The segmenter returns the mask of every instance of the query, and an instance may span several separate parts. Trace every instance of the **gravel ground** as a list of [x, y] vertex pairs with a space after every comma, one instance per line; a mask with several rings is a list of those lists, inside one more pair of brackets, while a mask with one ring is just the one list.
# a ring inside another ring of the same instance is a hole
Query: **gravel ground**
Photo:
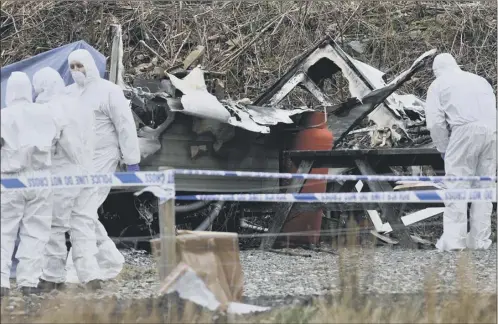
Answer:
[[[441, 292], [455, 292], [458, 288], [457, 278], [459, 270], [458, 264], [461, 256], [465, 254], [456, 252], [442, 253], [435, 250], [403, 250], [384, 247], [380, 248], [360, 250], [356, 253], [345, 253], [342, 261], [340, 256], [327, 253], [304, 251], [312, 257], [297, 257], [259, 251], [241, 251], [241, 261], [243, 266], [245, 278], [245, 295], [249, 297], [255, 297], [262, 294], [273, 296], [327, 294], [340, 292], [341, 288], [340, 264], [344, 265], [345, 273], [352, 274], [356, 270], [360, 292], [380, 294], [391, 293], [416, 293], [424, 290], [424, 285], [429, 274], [433, 273], [436, 277], [437, 290]], [[491, 249], [484, 251], [470, 251], [467, 265], [475, 269], [470, 271], [475, 275], [476, 283], [476, 290], [481, 293], [496, 293], [496, 243]], [[357, 259], [356, 268], [353, 262]]]
[[[338, 254], [302, 250], [298, 249], [286, 250], [304, 256], [288, 255], [256, 250], [241, 251], [240, 256], [245, 278], [244, 295], [248, 301], [259, 304], [273, 304], [279, 301], [287, 303], [290, 297], [330, 294], [335, 294], [341, 291], [341, 268], [347, 274], [356, 274], [359, 292], [369, 294], [417, 294], [423, 291], [429, 274], [435, 274], [435, 286], [438, 292], [445, 293], [457, 292], [459, 269], [469, 270], [474, 276], [476, 284], [473, 289], [480, 293], [496, 293], [496, 243], [488, 251], [448, 252], [442, 253], [435, 250], [404, 250], [387, 247], [349, 251]], [[136, 299], [152, 297], [158, 289], [156, 268], [152, 256], [143, 251], [122, 250], [127, 263], [119, 277], [106, 283], [103, 291], [91, 294], [76, 286], [64, 293], [68, 298], [78, 297], [87, 299], [111, 297]], [[17, 291], [12, 290], [11, 305], [14, 309], [21, 297]], [[54, 298], [54, 293], [43, 297]], [[463, 257], [469, 255], [466, 262]], [[466, 267], [458, 267], [459, 263]]]

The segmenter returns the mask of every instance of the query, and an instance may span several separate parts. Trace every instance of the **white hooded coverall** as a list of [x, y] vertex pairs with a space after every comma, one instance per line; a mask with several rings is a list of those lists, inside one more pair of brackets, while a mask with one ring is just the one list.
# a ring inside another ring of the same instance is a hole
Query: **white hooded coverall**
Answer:
[[[444, 154], [445, 172], [447, 176], [496, 176], [496, 97], [490, 84], [483, 77], [461, 70], [454, 59], [450, 54], [444, 53], [435, 57], [433, 64], [433, 69], [436, 79], [428, 88], [426, 107], [426, 117], [427, 125], [438, 151]], [[447, 202], [443, 218], [444, 233], [435, 246], [440, 250], [457, 250], [466, 248], [479, 249], [488, 249], [490, 245], [492, 202], [475, 202], [471, 204], [470, 217], [470, 232], [467, 234], [467, 202], [461, 202]], [[472, 184], [468, 182], [450, 182], [446, 184], [448, 189], [464, 189], [472, 186], [483, 188], [497, 186], [494, 182], [485, 181]]]
[[[95, 143], [93, 159], [94, 173], [112, 173], [116, 171], [120, 158], [126, 165], [134, 165], [140, 163], [140, 153], [135, 125], [129, 102], [125, 97], [121, 88], [115, 84], [100, 77], [96, 64], [91, 55], [88, 51], [81, 49], [73, 52], [69, 55], [68, 62], [80, 62], [85, 68], [84, 78], [80, 73], [80, 79], [68, 87], [68, 91], [82, 103], [88, 109], [93, 110], [95, 119], [94, 129], [95, 135]], [[109, 238], [105, 229], [101, 223], [97, 221], [97, 238], [100, 242], [98, 259], [104, 279], [114, 278], [121, 270], [124, 259], [117, 249], [113, 241]], [[98, 208], [106, 199], [112, 187], [101, 187], [92, 198], [92, 206], [96, 206], [94, 212], [96, 218]]]
[[[8, 179], [22, 176], [33, 177], [34, 173], [44, 176], [50, 176], [51, 158], [51, 149], [53, 144], [58, 141], [62, 128], [60, 123], [46, 106], [40, 106], [33, 103], [32, 96], [32, 86], [27, 74], [20, 72], [13, 72], [8, 80], [5, 93], [7, 106], [1, 110], [1, 164], [2, 184], [6, 185], [16, 179]], [[52, 194], [49, 188], [12, 191], [1, 191], [1, 287], [10, 288], [9, 280], [12, 256], [17, 235], [19, 229], [20, 241], [16, 255], [19, 262], [17, 268], [17, 284], [21, 287], [37, 287], [42, 270], [43, 254], [47, 242], [49, 238], [52, 218]]]
[[[97, 190], [90, 187], [84, 188], [72, 188], [54, 189], [54, 197], [53, 220], [50, 239], [46, 247], [43, 271], [41, 278], [49, 282], [60, 283], [65, 281], [65, 267], [67, 252], [65, 233], [71, 231], [72, 252], [79, 280], [84, 283], [101, 278], [100, 269], [96, 258], [97, 250], [95, 231], [95, 219], [91, 202], [91, 198]], [[92, 172], [93, 137], [93, 112], [83, 108], [79, 102], [67, 95], [64, 82], [57, 71], [49, 67], [39, 70], [33, 77], [33, 85], [37, 95], [36, 102], [40, 104], [47, 104], [54, 113], [64, 120], [66, 125], [62, 131], [62, 136], [57, 145], [53, 147], [52, 156], [52, 175], [63, 179], [65, 175], [87, 174]]]

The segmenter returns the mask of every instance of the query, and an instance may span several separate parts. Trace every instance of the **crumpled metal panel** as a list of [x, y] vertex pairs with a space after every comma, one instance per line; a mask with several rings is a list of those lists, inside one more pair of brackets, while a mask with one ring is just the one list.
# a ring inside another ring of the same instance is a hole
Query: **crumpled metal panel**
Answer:
[[182, 79], [177, 78], [174, 75], [168, 74], [172, 85], [183, 93], [181, 97], [182, 109], [176, 110], [171, 110], [202, 118], [207, 118], [216, 120], [222, 122], [227, 122], [231, 116], [225, 107], [219, 102], [217, 98], [208, 92], [205, 83], [203, 72], [199, 67], [195, 67], [187, 76]]
[[[388, 133], [393, 134], [395, 143], [406, 143], [399, 136], [410, 139], [405, 129], [407, 120], [422, 120], [426, 117], [423, 112], [424, 102], [412, 95], [402, 95], [395, 92], [398, 88], [420, 69], [427, 60], [435, 55], [436, 50], [432, 50], [422, 54], [409, 68], [389, 83], [383, 80], [384, 73], [373, 67], [352, 58], [348, 55], [330, 38], [326, 37], [319, 42], [311, 49], [278, 81], [256, 100], [255, 104], [262, 106], [272, 106], [279, 105], [297, 85], [306, 88], [329, 113], [328, 124], [336, 139], [335, 145], [340, 145], [347, 135], [366, 117], [382, 132], [387, 128], [392, 130]], [[350, 93], [352, 98], [357, 98], [356, 102], [352, 100], [339, 104], [333, 105], [318, 85], [323, 84], [323, 80], [336, 73], [341, 73], [347, 79]]]
[[[170, 107], [170, 110], [201, 118], [212, 119], [251, 131], [266, 134], [270, 133], [270, 127], [280, 123], [293, 124], [291, 116], [312, 110], [307, 108], [287, 110], [274, 107], [261, 107], [253, 105], [246, 105], [239, 102], [228, 100], [219, 101], [218, 99], [208, 92], [203, 75], [203, 71], [197, 67], [181, 80], [173, 75], [168, 75], [173, 86], [182, 92], [181, 101], [182, 106]], [[162, 96], [169, 96], [163, 92]], [[141, 95], [146, 95], [142, 91]]]
[[265, 107], [250, 105], [245, 105], [232, 101], [221, 101], [229, 111], [230, 110], [234, 116], [229, 119], [229, 124], [254, 132], [266, 133], [270, 133], [270, 127], [281, 123], [292, 124], [293, 120], [289, 117], [301, 113], [308, 111], [312, 109], [305, 108], [286, 110], [273, 107]]

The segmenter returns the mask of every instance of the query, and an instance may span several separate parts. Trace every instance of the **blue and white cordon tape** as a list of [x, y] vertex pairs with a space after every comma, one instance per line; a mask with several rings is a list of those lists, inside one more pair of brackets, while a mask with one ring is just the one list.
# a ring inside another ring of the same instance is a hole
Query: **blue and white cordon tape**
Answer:
[[389, 203], [438, 203], [452, 201], [483, 202], [496, 202], [496, 188], [490, 189], [443, 190], [383, 192], [338, 193], [311, 193], [289, 194], [225, 194], [176, 196], [175, 200], [196, 200], [219, 201], [242, 201], [265, 202], [290, 202], [313, 203], [321, 202], [354, 203], [372, 202]]
[[138, 186], [159, 186], [174, 183], [174, 174], [187, 175], [221, 176], [234, 177], [265, 178], [277, 178], [290, 179], [295, 178], [319, 180], [340, 181], [428, 181], [436, 182], [471, 181], [496, 181], [496, 177], [472, 176], [463, 177], [429, 176], [355, 175], [330, 175], [308, 174], [278, 173], [234, 171], [204, 170], [196, 170], [179, 169], [175, 170], [158, 171], [121, 172], [106, 174], [98, 174], [76, 175], [58, 176], [34, 175], [29, 177], [23, 176], [1, 177], [1, 186], [2, 190], [18, 190], [40, 188], [94, 187], [123, 186], [133, 187]]
[[252, 172], [244, 171], [232, 171], [210, 170], [175, 169], [174, 172], [177, 175], [190, 175], [213, 176], [239, 177], [256, 178], [268, 178], [291, 179], [295, 178], [315, 180], [342, 181], [420, 181], [439, 182], [472, 181], [497, 181], [497, 176], [464, 176], [460, 177], [454, 176], [404, 176], [382, 175], [333, 175], [311, 174], [287, 173]]
[[155, 172], [121, 172], [106, 174], [94, 174], [72, 175], [63, 176], [61, 175], [54, 175], [48, 176], [44, 175], [36, 176], [37, 175], [29, 176], [7, 177], [1, 177], [1, 187], [2, 191], [9, 190], [14, 190], [60, 188], [89, 187], [125, 187], [169, 186], [174, 185], [174, 174], [172, 170]]
[[[79, 187], [147, 187], [151, 186], [161, 187], [170, 191], [174, 192], [175, 174], [192, 175], [199, 175], [271, 178], [295, 178], [344, 181], [352, 180], [377, 181], [496, 181], [496, 177], [449, 177], [383, 176], [327, 175], [251, 172], [205, 170], [167, 170], [163, 171], [121, 172], [106, 174], [92, 174], [60, 176], [56, 175], [48, 176], [44, 174], [28, 176], [6, 177], [1, 178], [1, 191], [36, 189], [49, 189]], [[407, 202], [477, 201], [489, 201], [496, 202], [496, 188], [488, 189], [449, 190], [427, 191], [385, 192], [347, 193], [286, 194], [237, 194], [176, 196], [176, 200], [205, 200], [279, 202], [286, 201], [309, 202], [390, 202], [394, 203]]]

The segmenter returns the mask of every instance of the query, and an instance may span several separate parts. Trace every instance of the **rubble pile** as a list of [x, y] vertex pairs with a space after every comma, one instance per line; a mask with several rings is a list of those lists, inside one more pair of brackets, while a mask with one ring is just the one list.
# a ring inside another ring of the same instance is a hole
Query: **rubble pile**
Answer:
[[430, 145], [432, 142], [429, 131], [427, 128], [424, 120], [417, 122], [408, 122], [406, 126], [407, 136], [397, 127], [393, 129], [386, 127], [383, 128], [377, 127], [373, 121], [366, 119], [367, 125], [358, 126], [349, 133], [340, 144], [336, 146], [337, 148], [350, 149], [362, 149], [375, 147], [379, 148], [402, 147], [420, 147]]
[[[142, 154], [144, 158], [160, 149], [159, 137], [174, 121], [176, 112], [193, 116], [193, 131], [199, 134], [211, 131], [215, 138], [214, 150], [218, 151], [224, 143], [233, 138], [235, 127], [262, 134], [269, 134], [272, 127], [280, 123], [292, 124], [297, 120], [290, 117], [323, 108], [329, 113], [328, 120], [329, 126], [336, 138], [336, 148], [378, 148], [416, 146], [430, 143], [430, 137], [424, 129], [424, 101], [412, 95], [394, 92], [427, 64], [437, 51], [433, 49], [423, 54], [413, 63], [411, 67], [389, 82], [384, 81], [384, 73], [347, 55], [338, 44], [327, 36], [301, 57], [301, 58], [282, 78], [253, 101], [247, 98], [236, 101], [225, 97], [225, 90], [221, 81], [216, 78], [217, 72], [204, 71], [199, 65], [189, 70], [180, 70], [175, 73], [167, 73], [160, 80], [148, 81], [155, 89], [151, 90], [145, 81], [141, 87], [135, 81], [135, 87], [124, 89], [132, 104], [143, 145]], [[349, 94], [342, 102], [333, 94], [324, 87], [325, 80], [336, 81], [338, 76], [344, 78], [348, 84]], [[309, 104], [305, 106], [297, 106], [288, 100], [296, 90], [305, 90], [309, 96]], [[184, 62], [184, 67], [188, 67], [203, 56], [203, 52], [195, 54], [196, 60], [191, 60], [192, 55], [188, 55]], [[192, 158], [204, 148], [192, 147]]]

